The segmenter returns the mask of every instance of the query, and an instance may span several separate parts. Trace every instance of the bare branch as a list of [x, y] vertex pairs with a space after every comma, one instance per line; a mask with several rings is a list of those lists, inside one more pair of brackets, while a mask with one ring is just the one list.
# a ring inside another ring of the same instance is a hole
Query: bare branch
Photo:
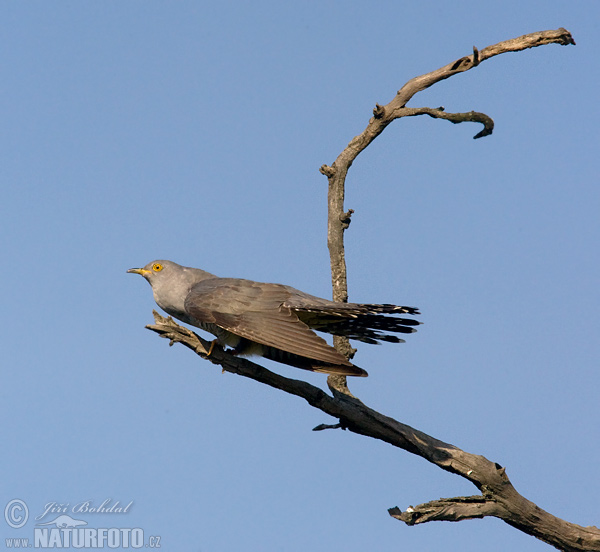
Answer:
[[[333, 294], [333, 299], [337, 301], [348, 301], [347, 269], [345, 259], [344, 240], [344, 231], [348, 228], [350, 220], [344, 210], [345, 182], [347, 174], [352, 164], [359, 154], [375, 140], [391, 122], [402, 117], [426, 114], [431, 117], [449, 120], [454, 123], [467, 122], [481, 122], [485, 127], [473, 138], [479, 138], [491, 134], [493, 129], [493, 120], [485, 114], [475, 112], [450, 114], [444, 112], [443, 108], [407, 108], [406, 104], [414, 95], [440, 81], [478, 66], [481, 62], [503, 53], [515, 52], [552, 43], [563, 45], [575, 44], [571, 35], [564, 27], [557, 30], [543, 31], [525, 35], [489, 46], [480, 51], [474, 47], [471, 55], [460, 58], [435, 71], [416, 77], [408, 81], [388, 104], [384, 106], [376, 104], [373, 115], [364, 131], [350, 141], [331, 166], [321, 165], [320, 172], [328, 177], [328, 217], [327, 240], [330, 258]], [[344, 379], [338, 376], [328, 378], [328, 384], [332, 391], [349, 394], [350, 392]], [[347, 339], [340, 337], [334, 339], [334, 345], [341, 353], [350, 358], [353, 351]]]
[[525, 35], [489, 46], [480, 51], [474, 48], [474, 53], [454, 61], [439, 69], [411, 79], [400, 89], [395, 97], [385, 106], [376, 105], [374, 116], [364, 131], [353, 139], [341, 153], [330, 168], [330, 173], [325, 175], [331, 180], [334, 176], [337, 180], [345, 177], [349, 168], [360, 152], [366, 148], [394, 119], [404, 116], [409, 116], [408, 112], [402, 111], [406, 104], [415, 94], [428, 88], [436, 83], [478, 66], [483, 61], [500, 54], [520, 51], [526, 49], [549, 44], [574, 45], [575, 43], [570, 33], [564, 27], [557, 30], [543, 31]]
[[[436, 500], [402, 511], [397, 507], [389, 510], [390, 515], [410, 525], [439, 520], [454, 521], [490, 516], [499, 518], [522, 531], [565, 551], [600, 551], [600, 530], [595, 527], [583, 527], [565, 521], [546, 512], [519, 494], [510, 481], [504, 468], [482, 456], [469, 453], [386, 416], [368, 407], [350, 393], [344, 376], [330, 376], [327, 381], [332, 395], [306, 382], [280, 376], [254, 363], [236, 356], [202, 339], [190, 330], [155, 312], [155, 324], [147, 327], [173, 343], [179, 342], [226, 371], [238, 374], [304, 399], [312, 406], [337, 419], [339, 423], [318, 425], [314, 430], [341, 428], [383, 441], [421, 457], [444, 470], [467, 479], [480, 491], [481, 495]], [[320, 170], [329, 179], [328, 208], [328, 242], [332, 271], [333, 298], [337, 301], [346, 301], [348, 297], [343, 235], [351, 220], [352, 210], [344, 212], [344, 190], [346, 175], [355, 158], [395, 119], [410, 116], [425, 115], [454, 122], [479, 122], [485, 127], [474, 138], [491, 134], [494, 122], [487, 115], [473, 111], [466, 113], [446, 113], [443, 108], [409, 108], [405, 105], [415, 94], [450, 76], [472, 69], [493, 56], [552, 43], [566, 45], [575, 43], [569, 32], [561, 29], [529, 34], [478, 50], [439, 69], [408, 81], [387, 105], [377, 105], [366, 129], [349, 143], [331, 166], [323, 165]], [[354, 351], [347, 340], [334, 336], [334, 345], [350, 359]]]
[[415, 507], [409, 506], [405, 511], [401, 511], [398, 507], [390, 508], [388, 511], [391, 516], [409, 525], [413, 525], [430, 521], [459, 521], [467, 519], [482, 518], [486, 516], [496, 516], [497, 518], [500, 509], [497, 503], [480, 495], [475, 496], [461, 497], [435, 500]]
[[475, 48], [473, 54], [459, 59], [435, 71], [414, 78], [409, 81], [399, 90], [396, 98], [401, 105], [405, 104], [417, 93], [440, 81], [448, 78], [458, 73], [463, 72], [478, 66], [482, 62], [500, 54], [520, 51], [531, 48], [550, 44], [569, 45], [576, 45], [570, 32], [563, 28], [555, 30], [544, 31], [528, 34], [489, 46], [480, 51]]
[[584, 527], [564, 521], [546, 512], [521, 496], [507, 481], [506, 492], [500, 492], [484, 487], [484, 495], [434, 500], [414, 507], [410, 505], [404, 512], [396, 507], [387, 510], [391, 516], [410, 525], [414, 525], [434, 521], [457, 521], [491, 516], [499, 518], [518, 529], [539, 539], [561, 550], [570, 552], [595, 551], [600, 550], [600, 530], [596, 527]]
[[482, 113], [472, 111], [467, 113], [447, 113], [441, 108], [434, 109], [425, 107], [423, 108], [410, 108], [404, 107], [397, 110], [400, 114], [399, 116], [410, 116], [427, 115], [433, 118], [445, 119], [455, 124], [466, 122], [479, 122], [485, 127], [472, 138], [477, 139], [492, 134], [494, 125], [493, 120], [488, 116]]
[[[565, 551], [600, 551], [600, 529], [593, 527], [586, 528], [565, 521], [546, 512], [519, 494], [512, 485], [503, 467], [479, 455], [471, 454], [373, 410], [356, 398], [339, 392], [331, 396], [321, 389], [306, 382], [285, 377], [247, 360], [235, 356], [219, 347], [215, 347], [208, 359], [226, 371], [246, 377], [304, 399], [312, 406], [339, 420], [338, 424], [322, 424], [314, 429], [342, 428], [358, 434], [381, 440], [423, 458], [448, 472], [461, 476], [475, 485], [482, 492], [479, 496], [437, 500], [401, 511], [397, 508], [389, 509], [390, 515], [410, 525], [438, 520], [455, 521], [490, 515], [501, 519], [524, 532]], [[146, 326], [173, 343], [181, 343], [205, 359], [210, 343], [188, 329], [154, 312], [155, 324]]]

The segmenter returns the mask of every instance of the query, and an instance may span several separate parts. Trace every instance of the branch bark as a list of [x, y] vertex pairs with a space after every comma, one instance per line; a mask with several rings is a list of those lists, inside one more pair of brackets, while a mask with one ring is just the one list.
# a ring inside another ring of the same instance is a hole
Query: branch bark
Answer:
[[[217, 346], [207, 355], [211, 345], [191, 331], [154, 312], [155, 324], [146, 327], [170, 340], [170, 344], [181, 343], [226, 371], [246, 377], [304, 399], [312, 406], [337, 419], [340, 423], [317, 426], [315, 430], [339, 428], [380, 440], [419, 456], [444, 470], [467, 479], [480, 491], [480, 495], [439, 499], [401, 511], [397, 506], [388, 510], [391, 516], [410, 525], [434, 521], [457, 521], [488, 516], [496, 517], [524, 532], [565, 551], [600, 551], [600, 530], [595, 527], [584, 527], [559, 519], [520, 495], [512, 485], [504, 468], [480, 455], [471, 454], [371, 409], [350, 393], [344, 377], [331, 376], [327, 379], [332, 395], [306, 382], [280, 376], [252, 362], [235, 356]], [[474, 138], [491, 134], [494, 122], [487, 115], [472, 111], [468, 113], [446, 113], [443, 108], [409, 108], [405, 105], [415, 94], [446, 78], [471, 69], [493, 56], [552, 43], [564, 45], [576, 44], [568, 30], [561, 29], [529, 34], [478, 50], [439, 69], [408, 81], [386, 106], [377, 105], [365, 130], [351, 141], [331, 166], [323, 165], [320, 170], [329, 180], [328, 205], [328, 237], [332, 274], [333, 298], [338, 301], [346, 301], [348, 297], [346, 266], [343, 241], [344, 233], [350, 223], [352, 211], [344, 211], [345, 178], [354, 160], [394, 119], [410, 116], [425, 115], [454, 122], [480, 122], [484, 127]], [[353, 351], [346, 339], [335, 338], [333, 343], [350, 358]]]

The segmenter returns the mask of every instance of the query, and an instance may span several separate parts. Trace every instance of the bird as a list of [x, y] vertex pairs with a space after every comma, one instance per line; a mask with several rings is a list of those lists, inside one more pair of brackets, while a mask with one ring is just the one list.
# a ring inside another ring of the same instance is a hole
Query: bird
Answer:
[[209, 352], [209, 357], [216, 342], [223, 347], [229, 346], [232, 354], [242, 356], [256, 355], [301, 369], [333, 375], [366, 377], [369, 373], [351, 362], [314, 331], [322, 332], [372, 344], [383, 342], [401, 343], [405, 341], [395, 334], [407, 334], [415, 331], [420, 322], [415, 319], [395, 316], [399, 314], [420, 315], [418, 308], [385, 304], [368, 304], [337, 302], [313, 296], [286, 285], [260, 282], [236, 278], [222, 278], [200, 269], [183, 266], [169, 260], [155, 260], [140, 268], [130, 268], [127, 272], [141, 275], [150, 283], [156, 304], [174, 318], [208, 332], [216, 336]]

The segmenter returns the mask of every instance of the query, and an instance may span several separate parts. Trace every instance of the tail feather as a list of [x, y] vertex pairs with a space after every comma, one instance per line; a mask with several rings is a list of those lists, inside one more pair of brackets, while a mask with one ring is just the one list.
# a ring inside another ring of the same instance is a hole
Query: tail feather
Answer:
[[326, 305], [304, 305], [300, 306], [294, 305], [290, 307], [297, 311], [301, 311], [319, 313], [325, 313], [340, 316], [346, 316], [372, 314], [401, 314], [420, 315], [419, 308], [404, 306], [399, 306], [391, 304], [370, 304], [348, 303], [333, 302]]
[[422, 322], [409, 318], [392, 316], [392, 314], [420, 314], [417, 308], [384, 304], [351, 304], [335, 303], [327, 306], [305, 306], [294, 309], [299, 318], [312, 329], [335, 335], [341, 336], [367, 343], [376, 344], [382, 341], [396, 343], [401, 343], [405, 341], [393, 334], [407, 334], [415, 332], [416, 328]]

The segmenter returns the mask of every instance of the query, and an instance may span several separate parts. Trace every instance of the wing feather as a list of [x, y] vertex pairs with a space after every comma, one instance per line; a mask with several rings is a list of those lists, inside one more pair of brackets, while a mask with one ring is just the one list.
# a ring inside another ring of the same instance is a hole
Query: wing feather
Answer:
[[352, 366], [350, 362], [300, 320], [292, 309], [283, 305], [290, 295], [289, 289], [285, 286], [274, 284], [264, 284], [245, 280], [226, 278], [216, 278], [199, 282], [192, 287], [185, 301], [185, 312], [200, 323], [214, 324], [232, 333], [252, 341], [297, 355], [327, 363]]

